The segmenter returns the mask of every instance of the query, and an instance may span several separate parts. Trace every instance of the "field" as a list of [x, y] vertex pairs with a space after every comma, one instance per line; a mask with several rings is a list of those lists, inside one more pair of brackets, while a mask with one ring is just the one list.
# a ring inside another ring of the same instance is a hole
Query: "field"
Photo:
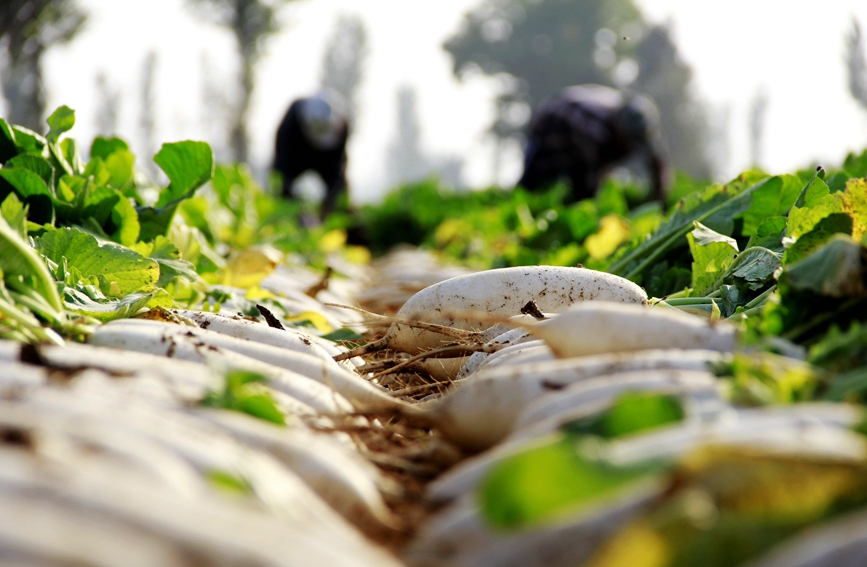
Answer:
[[612, 566], [859, 565], [867, 563], [867, 423], [863, 409], [867, 387], [867, 152], [786, 175], [749, 171], [722, 185], [676, 176], [664, 204], [650, 201], [641, 188], [608, 179], [595, 198], [565, 206], [563, 185], [544, 193], [495, 189], [465, 192], [443, 189], [435, 179], [396, 189], [380, 204], [342, 210], [316, 225], [314, 203], [284, 201], [257, 184], [244, 165], [216, 164], [206, 142], [166, 143], [153, 159], [168, 180], [161, 185], [142, 177], [126, 142], [97, 137], [86, 154], [70, 134], [75, 113], [63, 106], [50, 117], [46, 136], [0, 121], [0, 557], [31, 565], [213, 565]]

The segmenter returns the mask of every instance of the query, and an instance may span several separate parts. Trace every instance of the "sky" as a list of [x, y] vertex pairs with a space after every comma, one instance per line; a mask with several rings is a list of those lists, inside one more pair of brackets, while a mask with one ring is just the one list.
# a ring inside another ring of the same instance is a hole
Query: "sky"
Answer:
[[[397, 91], [406, 85], [416, 91], [423, 151], [434, 158], [461, 157], [464, 161], [463, 182], [470, 187], [483, 187], [495, 181], [509, 187], [520, 174], [520, 148], [505, 151], [498, 179], [494, 179], [494, 146], [486, 130], [492, 120], [497, 81], [479, 74], [459, 82], [452, 74], [451, 61], [441, 44], [458, 30], [463, 14], [479, 0], [440, 0], [436, 3], [400, 0], [303, 0], [288, 5], [280, 15], [285, 28], [268, 42], [260, 64], [249, 121], [252, 166], [261, 180], [272, 158], [274, 132], [291, 101], [318, 89], [325, 45], [340, 14], [358, 14], [367, 26], [370, 49], [359, 96], [360, 113], [348, 148], [350, 191], [355, 202], [379, 200], [387, 188], [386, 151], [396, 134]], [[730, 0], [724, 4], [689, 0], [635, 0], [649, 21], [670, 24], [682, 58], [693, 67], [695, 93], [706, 101], [729, 150], [716, 157], [721, 181], [750, 166], [748, 125], [750, 108], [758, 93], [766, 93], [768, 104], [761, 164], [770, 173], [788, 172], [815, 162], [839, 163], [848, 151], [867, 147], [867, 114], [849, 97], [843, 60], [844, 40], [854, 16], [867, 32], [867, 3], [862, 0], [824, 0], [820, 5], [779, 0]], [[156, 53], [156, 141], [163, 142], [190, 139], [216, 140], [218, 111], [204, 101], [232, 95], [238, 64], [230, 33], [197, 18], [181, 0], [78, 0], [90, 16], [86, 27], [70, 44], [52, 49], [44, 59], [49, 109], [64, 103], [77, 111], [77, 125], [70, 135], [88, 143], [97, 132], [97, 76], [102, 74], [118, 108], [117, 131], [141, 158], [159, 149], [147, 147], [140, 133], [144, 64], [150, 52]]]

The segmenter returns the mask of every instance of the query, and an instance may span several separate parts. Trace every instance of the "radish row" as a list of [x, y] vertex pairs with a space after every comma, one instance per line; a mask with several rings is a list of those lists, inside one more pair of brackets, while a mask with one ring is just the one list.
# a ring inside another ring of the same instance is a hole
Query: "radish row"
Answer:
[[[861, 411], [837, 404], [747, 409], [730, 404], [715, 374], [741, 349], [736, 326], [649, 306], [644, 290], [628, 280], [582, 268], [524, 267], [473, 273], [456, 269], [457, 278], [433, 262], [425, 269], [412, 252], [404, 251], [379, 263], [380, 274], [333, 280], [322, 290], [317, 273], [282, 267], [261, 283], [278, 304], [317, 313], [332, 329], [349, 325], [361, 330], [384, 321], [324, 303], [347, 305], [358, 299], [394, 317], [380, 339], [353, 351], [327, 340], [310, 328], [277, 329], [234, 313], [240, 306], [226, 301], [221, 312], [174, 310], [175, 323], [126, 318], [99, 326], [86, 345], [24, 347], [0, 341], [0, 493], [0, 509], [21, 521], [0, 521], [0, 550], [30, 564], [187, 565], [194, 556], [203, 564], [481, 566], [563, 566], [595, 561], [610, 539], [653, 510], [671, 487], [659, 477], [631, 486], [615, 498], [600, 498], [549, 520], [513, 531], [494, 527], [479, 504], [480, 490], [494, 470], [517, 455], [567, 438], [563, 428], [604, 415], [626, 394], [641, 392], [670, 396], [683, 406], [684, 419], [668, 426], [610, 440], [601, 450], [608, 461], [626, 465], [658, 460], [677, 461], [713, 446], [858, 466], [867, 459], [867, 444], [849, 429], [863, 420]], [[277, 407], [285, 427], [224, 407], [203, 407], [202, 400], [226, 387], [232, 371], [252, 372], [262, 379], [244, 385], [239, 391]], [[398, 557], [375, 543], [402, 541]], [[415, 372], [422, 383], [400, 382]]]

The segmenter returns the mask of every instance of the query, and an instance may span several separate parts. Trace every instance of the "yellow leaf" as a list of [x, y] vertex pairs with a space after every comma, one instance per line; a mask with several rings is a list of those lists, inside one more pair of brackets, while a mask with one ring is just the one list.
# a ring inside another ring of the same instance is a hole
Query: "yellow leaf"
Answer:
[[587, 237], [584, 244], [591, 258], [596, 259], [603, 259], [607, 257], [616, 250], [619, 245], [627, 240], [630, 235], [630, 227], [628, 221], [615, 214], [611, 214], [601, 218], [599, 230], [594, 234]]
[[305, 311], [294, 316], [286, 318], [286, 321], [292, 323], [294, 322], [309, 321], [316, 329], [324, 334], [330, 333], [334, 330], [323, 315], [314, 311]]
[[257, 286], [263, 279], [272, 273], [282, 260], [282, 255], [273, 248], [263, 247], [254, 247], [232, 256], [230, 260], [222, 272], [222, 284], [247, 289]]
[[366, 265], [370, 263], [371, 259], [371, 254], [368, 248], [361, 246], [349, 246], [345, 249], [344, 256], [350, 262], [361, 265]]
[[245, 294], [245, 298], [249, 300], [274, 299], [275, 294], [270, 291], [262, 289], [258, 285], [253, 287], [249, 288]]
[[341, 249], [346, 244], [346, 235], [345, 231], [339, 229], [335, 229], [325, 233], [319, 240], [319, 249], [324, 253], [334, 252]]
[[669, 564], [671, 557], [671, 553], [668, 545], [661, 535], [646, 522], [640, 521], [628, 526], [609, 540], [594, 554], [589, 562], [585, 563], [583, 567], [663, 567]]

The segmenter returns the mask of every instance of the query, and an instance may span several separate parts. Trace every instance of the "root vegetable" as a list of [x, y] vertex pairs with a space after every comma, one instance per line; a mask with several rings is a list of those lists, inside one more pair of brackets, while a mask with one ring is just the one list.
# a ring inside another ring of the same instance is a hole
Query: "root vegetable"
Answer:
[[[645, 292], [635, 284], [623, 278], [602, 272], [581, 268], [542, 266], [532, 266], [489, 270], [453, 278], [425, 288], [409, 299], [397, 313], [398, 318], [417, 319], [467, 330], [477, 330], [489, 327], [489, 322], [478, 317], [478, 313], [506, 317], [517, 315], [525, 304], [532, 299], [543, 312], [561, 312], [577, 301], [597, 300], [645, 305], [648, 301]], [[448, 338], [440, 334], [395, 323], [389, 330], [386, 339], [389, 348], [413, 354], [442, 345]]]
[[487, 448], [501, 440], [510, 432], [520, 411], [542, 395], [565, 388], [571, 384], [618, 372], [661, 369], [704, 370], [709, 363], [720, 360], [720, 353], [709, 351], [660, 350], [613, 354], [494, 368], [480, 372], [471, 379], [458, 383], [455, 388], [440, 399], [424, 405], [424, 413], [446, 438], [468, 449], [477, 450]]
[[[324, 384], [313, 379], [242, 354], [204, 343], [191, 332], [187, 331], [178, 332], [171, 329], [174, 325], [161, 324], [151, 325], [138, 324], [132, 325], [112, 322], [99, 327], [89, 339], [91, 344], [157, 355], [200, 363], [213, 364], [220, 367], [258, 372], [269, 378], [268, 385], [293, 397], [322, 414], [334, 415], [352, 412], [353, 408], [345, 398]], [[258, 345], [262, 348], [275, 349], [264, 345]], [[254, 344], [236, 339], [239, 343]], [[394, 404], [398, 401], [389, 398]]]
[[[310, 393], [318, 392], [314, 397], [320, 397], [323, 385], [349, 400], [358, 410], [366, 412], [395, 412], [402, 404], [379, 387], [346, 370], [329, 358], [325, 360], [304, 354], [227, 336], [205, 330], [155, 322], [121, 320], [101, 326], [90, 339], [91, 343], [159, 354], [200, 361], [213, 357], [216, 348], [232, 367], [256, 371], [260, 368], [276, 367], [307, 378], [317, 383]], [[301, 393], [297, 390], [283, 390], [297, 398]], [[278, 384], [289, 386], [288, 380], [275, 378]], [[239, 360], [234, 355], [244, 357]]]
[[546, 320], [527, 326], [533, 335], [544, 340], [558, 357], [573, 357], [612, 352], [672, 348], [716, 350], [726, 352], [734, 351], [737, 344], [736, 327], [724, 322], [713, 322], [674, 310], [665, 310], [608, 302], [589, 302], [575, 305], [563, 313]]
[[[347, 351], [338, 347], [332, 342], [317, 336], [306, 333], [293, 328], [279, 329], [273, 328], [264, 323], [257, 322], [237, 316], [233, 316], [200, 311], [176, 309], [174, 312], [195, 322], [200, 328], [237, 338], [316, 356], [326, 360]], [[345, 361], [347, 370], [354, 370], [355, 364]]]

